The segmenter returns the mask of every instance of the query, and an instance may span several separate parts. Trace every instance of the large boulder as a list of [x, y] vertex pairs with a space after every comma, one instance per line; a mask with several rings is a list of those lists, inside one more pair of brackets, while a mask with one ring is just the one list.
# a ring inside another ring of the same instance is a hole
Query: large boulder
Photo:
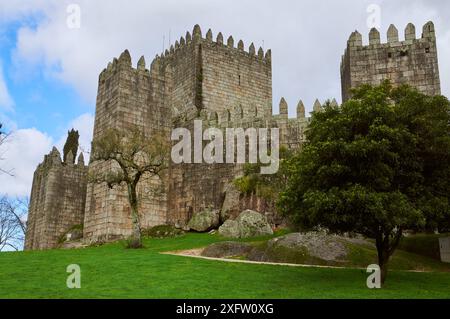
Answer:
[[217, 227], [218, 227], [219, 223], [219, 214], [220, 214], [219, 210], [209, 209], [205, 209], [205, 210], [195, 213], [189, 222], [187, 226], [192, 230], [199, 232], [205, 232]]
[[321, 232], [310, 232], [308, 233], [293, 233], [289, 234], [269, 240], [265, 245], [257, 246], [247, 254], [246, 259], [253, 261], [257, 261], [283, 263], [304, 264], [315, 265], [342, 265], [346, 262], [349, 251], [346, 243], [354, 241], [340, 236], [331, 235]]
[[257, 236], [272, 235], [273, 231], [267, 220], [265, 216], [255, 211], [249, 210], [245, 210], [240, 214], [236, 220], [238, 222], [240, 231], [240, 238], [256, 237]]
[[221, 242], [212, 244], [207, 247], [203, 250], [201, 254], [202, 256], [220, 258], [225, 258], [239, 256], [246, 256], [253, 248], [253, 246], [247, 243], [242, 243], [236, 242], [229, 241], [225, 242]]
[[238, 216], [236, 220], [227, 220], [219, 229], [219, 234], [225, 237], [236, 238], [245, 238], [268, 235], [272, 235], [273, 231], [267, 220], [265, 216], [255, 211], [249, 210], [245, 210]]
[[287, 249], [300, 252], [301, 251], [312, 257], [327, 261], [335, 261], [344, 258], [347, 254], [347, 249], [344, 242], [347, 241], [344, 237], [332, 235], [320, 232], [309, 232], [307, 233], [293, 233], [270, 240], [267, 245], [269, 251], [275, 251], [282, 249]]
[[225, 237], [232, 238], [240, 238], [240, 231], [238, 222], [234, 220], [227, 220], [219, 229], [219, 234]]

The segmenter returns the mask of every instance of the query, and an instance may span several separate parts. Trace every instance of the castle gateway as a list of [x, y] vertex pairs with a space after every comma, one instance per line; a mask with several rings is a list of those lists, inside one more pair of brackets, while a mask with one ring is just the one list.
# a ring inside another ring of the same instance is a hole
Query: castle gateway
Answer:
[[[205, 126], [221, 128], [279, 128], [280, 145], [297, 149], [305, 140], [304, 134], [309, 122], [302, 102], [298, 102], [296, 118], [288, 118], [288, 105], [283, 98], [280, 103], [280, 114], [272, 115], [272, 74], [271, 51], [257, 50], [252, 43], [246, 51], [243, 41], [236, 43], [231, 35], [225, 43], [221, 33], [214, 39], [210, 29], [203, 38], [200, 27], [195, 25], [192, 36], [189, 32], [161, 56], [156, 56], [148, 69], [143, 56], [134, 68], [128, 51], [123, 52], [118, 59], [114, 59], [99, 77], [93, 140], [97, 140], [109, 127], [124, 130], [135, 126], [149, 136], [157, 132], [166, 134], [169, 141], [172, 128], [183, 127], [192, 130], [195, 118], [201, 120]], [[88, 171], [105, 172], [111, 169], [111, 163], [91, 162], [86, 166], [81, 153], [76, 164], [72, 153], [63, 162], [59, 151], [54, 148], [34, 172], [25, 249], [47, 249], [57, 247], [63, 236], [74, 229], [81, 229], [84, 242], [118, 239], [131, 235], [132, 227], [126, 189], [120, 187], [111, 189], [105, 184], [88, 183]], [[387, 78], [394, 84], [406, 83], [429, 95], [440, 94], [440, 86], [434, 25], [430, 22], [423, 27], [422, 36], [416, 40], [415, 28], [411, 23], [405, 28], [405, 41], [399, 41], [397, 29], [392, 25], [388, 32], [388, 43], [381, 44], [379, 31], [372, 29], [369, 36], [369, 45], [363, 45], [361, 35], [356, 31], [350, 36], [341, 64], [342, 101], [350, 99], [349, 89], [364, 83], [377, 84]], [[230, 183], [242, 170], [242, 164], [217, 164], [172, 163], [161, 180], [144, 178], [138, 186], [142, 228], [165, 224], [184, 226], [194, 213], [207, 208], [222, 209]], [[264, 206], [257, 199], [242, 203], [241, 208], [252, 208], [256, 205], [264, 213]], [[321, 111], [321, 104], [317, 100], [312, 109], [316, 112]], [[149, 190], [160, 185], [161, 193], [155, 195]], [[334, 99], [331, 104], [338, 105]]]

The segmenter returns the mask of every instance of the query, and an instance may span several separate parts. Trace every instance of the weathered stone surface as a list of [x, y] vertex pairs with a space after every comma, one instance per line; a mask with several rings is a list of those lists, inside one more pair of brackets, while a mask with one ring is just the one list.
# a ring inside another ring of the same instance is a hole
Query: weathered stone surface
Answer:
[[234, 216], [232, 214], [234, 210], [239, 207], [239, 202], [241, 193], [240, 192], [233, 183], [229, 183], [225, 188], [225, 196], [220, 213], [220, 215], [221, 221], [225, 221], [229, 219], [229, 218]]
[[225, 237], [236, 238], [246, 238], [259, 236], [270, 235], [274, 233], [266, 218], [261, 214], [257, 212], [250, 210], [245, 210], [240, 214], [236, 220], [227, 220], [219, 229], [219, 234]]
[[369, 36], [369, 45], [362, 45], [361, 34], [353, 33], [347, 44], [347, 48], [342, 58], [341, 69], [342, 100], [346, 101], [351, 97], [350, 90], [362, 84], [378, 85], [384, 80], [389, 80], [395, 85], [408, 84], [427, 95], [437, 95], [441, 93], [435, 32], [433, 24], [430, 22], [424, 25], [424, 31], [421, 38], [417, 38], [414, 24], [408, 24], [405, 30], [405, 41], [398, 41], [398, 31], [394, 25], [390, 25], [387, 34], [388, 43], [380, 43], [380, 33], [375, 29], [371, 30]]
[[225, 237], [230, 238], [239, 238], [240, 236], [240, 231], [238, 222], [234, 220], [226, 220], [225, 223], [220, 226], [219, 230], [219, 234]]
[[275, 250], [279, 247], [282, 247], [295, 250], [299, 250], [306, 249], [309, 255], [324, 260], [336, 260], [340, 259], [346, 255], [347, 251], [343, 241], [344, 239], [338, 236], [328, 235], [324, 233], [314, 232], [310, 232], [308, 233], [293, 233], [273, 239], [268, 242], [268, 249]]
[[[78, 163], [74, 164], [72, 152], [70, 150], [65, 162], [62, 161], [59, 151], [54, 147], [51, 153], [45, 156], [44, 160], [37, 168], [34, 174], [30, 199], [29, 211], [24, 249], [27, 250], [34, 250], [49, 249], [57, 247], [61, 240], [67, 240], [66, 235], [69, 230], [76, 225], [82, 225], [84, 220], [84, 211], [86, 195], [87, 176], [88, 168], [84, 164], [83, 157], [80, 155]], [[73, 233], [74, 237], [78, 235]]]
[[253, 248], [253, 246], [247, 243], [232, 242], [226, 241], [228, 242], [221, 242], [210, 245], [204, 249], [201, 255], [206, 257], [223, 258], [231, 257], [236, 256], [243, 256], [249, 253]]
[[200, 212], [194, 214], [190, 221], [189, 220], [188, 226], [190, 229], [199, 232], [205, 232], [217, 227], [219, 224], [219, 210], [207, 209]]
[[266, 217], [259, 213], [255, 211], [249, 210], [245, 210], [240, 214], [236, 220], [239, 224], [240, 238], [256, 237], [257, 236], [272, 235], [273, 231], [271, 227], [267, 221]]
[[246, 257], [248, 260], [270, 262], [282, 262], [302, 264], [320, 264], [335, 265], [345, 261], [348, 253], [347, 243], [351, 243], [359, 245], [374, 245], [364, 240], [334, 235], [329, 235], [323, 232], [311, 232], [307, 233], [293, 233], [280, 237], [269, 240], [265, 246], [256, 247], [249, 252]]
[[65, 241], [73, 241], [81, 239], [83, 236], [83, 232], [82, 228], [76, 228], [78, 229], [73, 229], [68, 232], [65, 236]]
[[248, 194], [242, 194], [233, 183], [228, 183], [224, 188], [224, 200], [220, 211], [221, 223], [229, 219], [236, 219], [242, 211], [248, 209], [260, 212], [265, 216], [270, 224], [276, 225], [280, 225], [284, 224], [283, 217], [276, 213], [274, 202], [258, 196], [254, 193]]

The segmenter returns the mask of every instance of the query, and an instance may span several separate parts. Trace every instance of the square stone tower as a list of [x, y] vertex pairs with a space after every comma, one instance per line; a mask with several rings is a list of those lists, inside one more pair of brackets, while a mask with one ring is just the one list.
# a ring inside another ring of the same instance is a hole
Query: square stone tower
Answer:
[[[192, 131], [192, 120], [196, 118], [202, 120], [204, 128], [211, 127], [217, 127], [223, 129], [227, 127], [267, 127], [267, 121], [271, 121], [272, 107], [272, 86], [271, 51], [264, 52], [261, 47], [257, 52], [253, 43], [245, 51], [243, 41], [238, 41], [237, 46], [232, 36], [228, 37], [225, 44], [222, 33], [218, 33], [215, 41], [210, 29], [203, 38], [199, 25], [194, 27], [192, 41], [187, 33], [186, 38], [190, 40], [188, 45], [197, 53], [196, 64], [196, 71], [195, 108], [186, 104], [172, 104], [175, 109], [174, 122], [174, 127], [186, 127]], [[193, 213], [209, 207], [220, 209], [226, 186], [236, 175], [241, 169], [240, 165], [228, 164], [217, 164], [195, 163], [187, 164], [173, 165], [171, 169], [169, 210], [168, 219], [170, 223], [185, 223], [189, 220]], [[179, 60], [185, 55], [182, 48], [178, 50], [176, 42], [174, 52], [164, 58]], [[177, 98], [177, 103], [183, 102]]]
[[[200, 27], [196, 25], [191, 36], [189, 32], [161, 55], [153, 60], [150, 69], [146, 69], [144, 57], [140, 59], [135, 69], [132, 65], [130, 54], [126, 51], [100, 74], [99, 81], [93, 139], [98, 139], [107, 128], [116, 128], [123, 131], [136, 126], [150, 136], [155, 132], [166, 133], [169, 140], [172, 127], [190, 127], [193, 118], [202, 119], [206, 125], [226, 127], [234, 126], [245, 127], [264, 125], [271, 119], [272, 110], [271, 53], [260, 48], [257, 53], [252, 43], [246, 52], [242, 40], [235, 46], [231, 35], [225, 45], [221, 32], [213, 42], [211, 29], [203, 38]], [[234, 177], [236, 165], [181, 164], [177, 166], [172, 165], [162, 181], [143, 179], [138, 186], [140, 201], [141, 224], [143, 228], [169, 223], [185, 223], [193, 212], [211, 206], [216, 207], [220, 205], [224, 185]], [[130, 235], [132, 228], [126, 189], [118, 187], [109, 190], [106, 184], [88, 183], [87, 190], [84, 229], [84, 236], [87, 241], [109, 240]], [[89, 171], [107, 171], [112, 168], [110, 163], [90, 162]], [[148, 195], [151, 183], [160, 183], [164, 189], [162, 196], [154, 197]]]
[[[170, 83], [165, 77], [166, 75], [152, 70], [153, 74], [146, 67], [144, 58], [140, 59], [135, 69], [132, 65], [131, 57], [127, 49], [100, 74], [99, 79], [93, 139], [95, 142], [109, 127], [124, 131], [134, 128], [141, 130], [147, 135], [151, 135], [156, 131], [163, 133], [169, 131], [169, 124], [170, 114], [164, 103], [164, 99]], [[88, 183], [87, 188], [84, 224], [84, 237], [90, 241], [109, 240], [126, 236], [131, 234], [131, 224], [126, 187], [116, 187], [111, 189], [104, 183]], [[153, 199], [148, 189], [149, 185], [160, 182], [144, 178], [138, 186], [140, 201], [140, 210], [150, 213], [143, 215], [141, 221], [143, 226], [166, 223], [166, 195]], [[89, 172], [106, 172], [112, 169], [112, 163], [90, 161], [89, 166]]]
[[347, 47], [342, 58], [341, 69], [342, 100], [346, 102], [351, 96], [350, 89], [357, 87], [362, 84], [369, 84], [376, 85], [387, 79], [395, 85], [408, 84], [427, 95], [440, 95], [440, 84], [435, 30], [433, 22], [428, 22], [423, 27], [421, 38], [417, 38], [414, 24], [408, 24], [405, 30], [405, 41], [399, 41], [398, 31], [394, 25], [390, 25], [387, 34], [387, 43], [381, 43], [379, 31], [374, 28], [369, 32], [369, 45], [362, 45], [362, 35], [356, 31], [352, 33], [347, 43]]
[[86, 193], [87, 175], [88, 167], [84, 165], [84, 158], [81, 152], [76, 164], [71, 151], [67, 156], [66, 161], [62, 161], [59, 151], [55, 147], [51, 152], [44, 157], [44, 161], [38, 165], [33, 178], [24, 248], [26, 250], [34, 250], [55, 248], [62, 240], [64, 235], [74, 226], [80, 226], [83, 224]]

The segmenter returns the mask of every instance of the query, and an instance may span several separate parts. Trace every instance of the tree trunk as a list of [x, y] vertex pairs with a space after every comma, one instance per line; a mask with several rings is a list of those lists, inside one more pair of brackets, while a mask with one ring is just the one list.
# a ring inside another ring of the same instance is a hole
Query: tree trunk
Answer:
[[376, 245], [378, 256], [378, 265], [380, 268], [381, 273], [380, 276], [381, 284], [382, 286], [385, 282], [387, 276], [388, 268], [387, 264], [388, 264], [389, 259], [390, 255], [389, 244], [389, 235], [387, 235], [381, 232], [382, 233], [379, 233], [376, 239]]
[[131, 247], [129, 248], [138, 248], [142, 247], [140, 221], [138, 209], [138, 204], [136, 190], [136, 186], [131, 184], [128, 185], [128, 190], [129, 200], [131, 208], [131, 216], [133, 229], [132, 234], [132, 241], [129, 246]]
[[[381, 284], [383, 285], [387, 277], [388, 269], [388, 263], [390, 258], [394, 252], [398, 245], [402, 236], [402, 229], [400, 228], [392, 234], [392, 232], [385, 234], [379, 234], [376, 239], [376, 244], [378, 256], [378, 264], [380, 268], [381, 274]], [[391, 233], [393, 237], [391, 242], [390, 238]]]
[[388, 263], [389, 259], [388, 250], [385, 249], [385, 247], [378, 247], [378, 242], [377, 244], [378, 260], [378, 264], [380, 268], [381, 274], [381, 284], [383, 285], [385, 282], [387, 276], [388, 270]]

